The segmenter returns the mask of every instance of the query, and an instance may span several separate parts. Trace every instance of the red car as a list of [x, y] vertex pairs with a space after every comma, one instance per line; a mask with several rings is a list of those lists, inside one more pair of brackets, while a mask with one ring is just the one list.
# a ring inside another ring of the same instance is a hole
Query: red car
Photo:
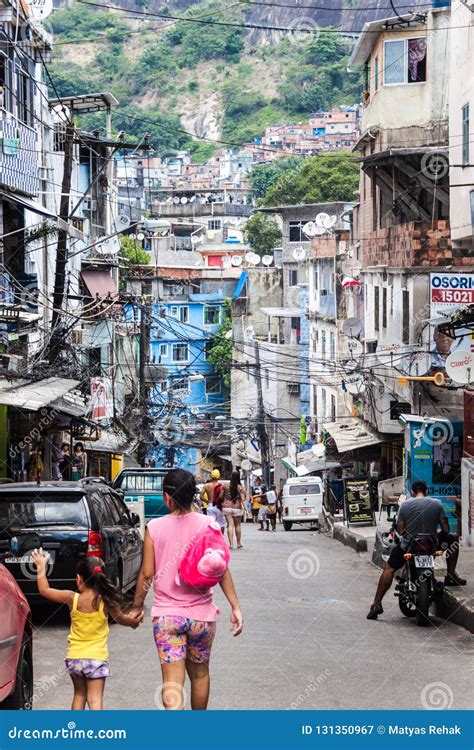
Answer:
[[32, 709], [33, 691], [32, 625], [30, 608], [26, 598], [9, 571], [0, 562], [0, 709], [28, 710]]

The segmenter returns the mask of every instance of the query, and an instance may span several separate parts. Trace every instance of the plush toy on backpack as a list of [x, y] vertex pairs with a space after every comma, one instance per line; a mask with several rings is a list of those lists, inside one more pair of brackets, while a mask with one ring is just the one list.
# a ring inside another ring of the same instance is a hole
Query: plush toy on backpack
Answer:
[[208, 589], [220, 582], [228, 568], [230, 557], [229, 549], [218, 524], [213, 521], [190, 543], [180, 563], [178, 574], [180, 583], [184, 584], [197, 589]]

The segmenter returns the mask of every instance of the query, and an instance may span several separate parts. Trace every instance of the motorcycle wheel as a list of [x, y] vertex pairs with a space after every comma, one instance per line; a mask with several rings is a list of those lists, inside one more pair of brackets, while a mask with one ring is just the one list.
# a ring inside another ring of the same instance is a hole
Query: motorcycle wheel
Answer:
[[416, 606], [414, 602], [408, 597], [404, 596], [400, 596], [398, 600], [399, 602], [399, 607], [401, 611], [404, 616], [410, 618], [415, 617], [416, 613]]
[[423, 570], [417, 581], [417, 596], [416, 619], [416, 625], [423, 627], [427, 627], [431, 626], [431, 622], [429, 618], [430, 594], [431, 586], [431, 579], [427, 572]]

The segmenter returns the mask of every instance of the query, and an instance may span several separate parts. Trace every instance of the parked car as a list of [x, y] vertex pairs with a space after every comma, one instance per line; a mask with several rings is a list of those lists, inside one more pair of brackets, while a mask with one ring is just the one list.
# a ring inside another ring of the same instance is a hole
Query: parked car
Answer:
[[117, 476], [112, 486], [124, 493], [125, 502], [129, 503], [142, 499], [144, 503], [145, 514], [145, 519], [150, 518], [165, 516], [169, 511], [165, 504], [163, 496], [163, 478], [170, 469], [164, 468], [152, 468], [130, 467], [121, 471]]
[[[26, 598], [11, 573], [4, 564], [0, 563], [0, 597], [1, 605], [0, 628], [0, 709], [30, 710], [32, 707], [33, 689], [32, 625], [30, 608]], [[6, 550], [6, 558], [10, 554], [10, 550]]]
[[291, 478], [287, 480], [283, 488], [282, 500], [283, 508], [283, 524], [285, 531], [290, 531], [294, 523], [304, 524], [319, 525], [319, 516], [322, 511], [323, 489], [322, 479], [320, 477], [308, 476], [310, 477]]
[[[22, 483], [0, 486], [0, 553], [7, 550], [11, 537], [31, 532], [38, 532], [42, 547], [50, 554], [48, 577], [53, 587], [63, 589], [75, 589], [76, 568], [79, 559], [90, 555], [100, 557], [104, 560], [106, 573], [124, 593], [134, 588], [141, 565], [143, 544], [139, 529], [140, 519], [128, 510], [120, 494], [99, 478], [87, 478], [74, 482], [45, 482], [40, 485], [33, 483]], [[23, 556], [10, 555], [5, 558], [5, 564], [31, 603], [39, 601], [35, 571], [27, 554]]]

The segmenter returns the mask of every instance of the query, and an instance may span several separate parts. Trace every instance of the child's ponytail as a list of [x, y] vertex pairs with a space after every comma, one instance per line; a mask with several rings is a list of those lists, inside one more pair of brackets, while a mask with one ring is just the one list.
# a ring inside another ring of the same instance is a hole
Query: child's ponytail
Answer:
[[122, 602], [122, 598], [121, 593], [115, 585], [105, 575], [104, 563], [99, 557], [86, 557], [78, 563], [77, 570], [77, 574], [83, 579], [85, 587], [94, 589], [97, 593], [101, 597], [108, 608], [121, 608]]

